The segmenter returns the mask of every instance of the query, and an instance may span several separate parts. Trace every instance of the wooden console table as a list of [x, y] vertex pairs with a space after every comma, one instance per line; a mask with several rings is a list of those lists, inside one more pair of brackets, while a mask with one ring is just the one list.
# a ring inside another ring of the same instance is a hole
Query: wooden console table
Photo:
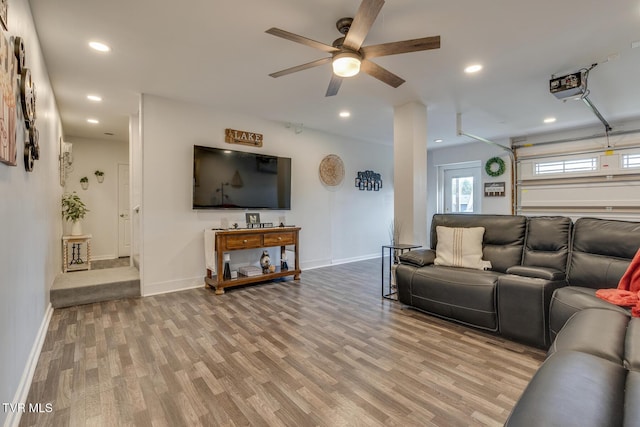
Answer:
[[[205, 279], [205, 286], [215, 288], [215, 292], [218, 296], [224, 293], [224, 288], [228, 287], [272, 280], [292, 275], [296, 281], [300, 278], [301, 271], [299, 265], [299, 235], [300, 227], [274, 227], [272, 228], [246, 229], [223, 230], [216, 231], [215, 238], [216, 264], [216, 274], [214, 278], [212, 271], [208, 269]], [[238, 274], [238, 277], [225, 280], [223, 276], [224, 265], [223, 260], [224, 253], [239, 250], [272, 247], [280, 246], [281, 257], [285, 254], [286, 246], [294, 246], [295, 259], [294, 264], [287, 270], [282, 270], [278, 266], [275, 272], [248, 277]]]

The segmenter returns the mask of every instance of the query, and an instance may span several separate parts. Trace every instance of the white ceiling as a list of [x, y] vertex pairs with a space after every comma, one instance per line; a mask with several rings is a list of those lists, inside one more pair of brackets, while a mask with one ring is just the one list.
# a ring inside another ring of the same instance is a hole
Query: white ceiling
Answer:
[[[599, 62], [589, 76], [590, 99], [615, 129], [615, 122], [640, 117], [640, 48], [632, 48], [632, 42], [640, 41], [640, 0], [553, 0], [525, 1], [503, 0], [388, 0], [363, 45], [368, 45], [436, 35], [441, 35], [441, 49], [377, 58], [373, 60], [407, 81], [396, 90], [363, 73], [344, 81], [337, 96], [324, 97], [331, 74], [330, 64], [274, 79], [267, 74], [329, 55], [323, 52], [264, 33], [273, 26], [329, 44], [340, 35], [334, 26], [338, 18], [354, 15], [361, 0], [109, 0], [29, 0], [60, 112], [66, 136], [128, 139], [128, 116], [138, 110], [138, 94], [143, 93], [241, 111], [260, 117], [391, 145], [393, 137], [393, 107], [416, 100], [428, 106], [429, 147], [439, 147], [466, 141], [456, 135], [456, 113], [462, 113], [464, 131], [492, 139], [600, 124], [594, 114], [581, 102], [562, 102], [549, 93], [548, 82], [553, 73], [566, 74]], [[113, 51], [104, 55], [86, 47], [90, 39], [109, 43]], [[485, 68], [477, 75], [465, 75], [463, 67], [480, 62]], [[100, 94], [105, 100], [98, 105], [85, 100], [88, 93]], [[339, 119], [339, 110], [351, 110], [351, 119]], [[543, 124], [544, 117], [557, 117], [555, 124]], [[101, 122], [92, 126], [85, 121], [90, 115]], [[439, 137], [446, 141], [438, 144], [431, 142]]]

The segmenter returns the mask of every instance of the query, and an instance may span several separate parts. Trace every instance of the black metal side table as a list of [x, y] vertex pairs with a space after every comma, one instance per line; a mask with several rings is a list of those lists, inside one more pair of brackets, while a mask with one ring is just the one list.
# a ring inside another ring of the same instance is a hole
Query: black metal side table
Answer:
[[[407, 251], [421, 247], [420, 245], [410, 244], [398, 244], [394, 245], [382, 245], [382, 273], [381, 277], [382, 293], [382, 297], [391, 300], [397, 300], [397, 298], [392, 297], [397, 294], [397, 289], [394, 291], [394, 283], [392, 283], [392, 266], [397, 263], [394, 257], [396, 251], [400, 251], [400, 255]], [[388, 290], [385, 294], [385, 250], [388, 251], [389, 258], [388, 265], [388, 277], [387, 288]]]

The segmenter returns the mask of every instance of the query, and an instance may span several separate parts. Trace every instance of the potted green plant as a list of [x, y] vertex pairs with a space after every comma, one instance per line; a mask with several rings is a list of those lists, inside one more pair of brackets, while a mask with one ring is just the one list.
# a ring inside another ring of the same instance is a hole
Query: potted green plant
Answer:
[[104, 172], [99, 170], [96, 170], [94, 174], [95, 174], [96, 177], [98, 182], [101, 183], [104, 181]]
[[87, 190], [89, 185], [88, 178], [85, 176], [80, 179], [81, 186], [83, 190]]
[[67, 193], [63, 195], [61, 203], [62, 209], [62, 216], [65, 221], [72, 221], [72, 226], [71, 235], [81, 235], [82, 233], [80, 222], [89, 211], [78, 195], [74, 192], [72, 193]]

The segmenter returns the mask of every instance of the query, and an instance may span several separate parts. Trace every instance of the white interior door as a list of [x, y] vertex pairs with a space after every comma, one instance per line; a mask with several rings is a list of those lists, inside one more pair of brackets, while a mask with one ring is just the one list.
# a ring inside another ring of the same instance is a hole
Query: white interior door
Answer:
[[469, 168], [445, 168], [443, 172], [443, 208], [444, 213], [481, 213], [480, 198], [481, 191], [480, 186], [481, 176], [479, 167], [473, 167]]
[[130, 212], [129, 199], [130, 195], [129, 172], [129, 164], [118, 164], [118, 256], [121, 257], [130, 256], [131, 246], [131, 239], [130, 232], [131, 228], [130, 219]]

